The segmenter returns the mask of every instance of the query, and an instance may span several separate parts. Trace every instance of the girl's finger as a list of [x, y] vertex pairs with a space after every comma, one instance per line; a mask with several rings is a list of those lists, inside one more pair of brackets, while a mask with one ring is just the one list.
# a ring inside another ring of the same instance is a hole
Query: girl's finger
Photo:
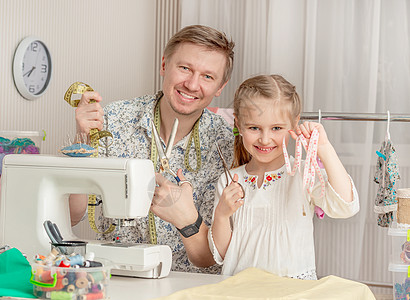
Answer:
[[295, 132], [296, 131], [290, 130], [288, 131], [293, 139], [296, 140], [298, 136]]
[[303, 134], [305, 138], [309, 139], [311, 135], [309, 134], [311, 133], [310, 129], [309, 124], [305, 124], [308, 122], [305, 122], [301, 127], [302, 134]]
[[235, 211], [244, 204], [244, 200], [239, 200], [235, 202], [234, 205]]

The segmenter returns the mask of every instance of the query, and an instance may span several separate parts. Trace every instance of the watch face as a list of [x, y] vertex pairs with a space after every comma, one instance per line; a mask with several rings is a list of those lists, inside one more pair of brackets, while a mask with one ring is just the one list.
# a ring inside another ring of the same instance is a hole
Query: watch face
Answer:
[[38, 95], [44, 92], [48, 85], [50, 79], [51, 73], [51, 60], [50, 55], [48, 50], [45, 46], [41, 41], [35, 40], [29, 44], [24, 54], [22, 64], [22, 70], [23, 80], [28, 92], [33, 95]]
[[185, 237], [189, 237], [193, 235], [194, 234], [198, 233], [199, 230], [194, 225], [190, 225], [189, 227], [184, 228], [183, 234]]

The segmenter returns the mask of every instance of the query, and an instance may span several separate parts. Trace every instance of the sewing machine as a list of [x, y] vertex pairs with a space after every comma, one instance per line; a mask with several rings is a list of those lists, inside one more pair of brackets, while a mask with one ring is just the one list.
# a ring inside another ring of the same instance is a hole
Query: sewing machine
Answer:
[[[1, 178], [0, 235], [0, 245], [9, 245], [16, 248], [25, 253], [30, 261], [37, 254], [47, 255], [50, 251], [50, 240], [43, 226], [44, 220], [49, 220], [57, 225], [64, 240], [80, 240], [72, 233], [68, 199], [70, 194], [94, 194], [102, 196], [103, 206], [103, 213], [105, 217], [117, 219], [117, 224], [121, 225], [130, 219], [147, 216], [151, 203], [155, 187], [155, 173], [151, 160], [110, 158], [85, 158], [63, 157], [23, 154], [25, 155], [6, 155], [3, 161], [3, 172]], [[107, 259], [115, 263], [111, 274], [136, 277], [161, 278], [169, 275], [172, 259], [170, 246], [160, 245], [108, 243], [100, 241], [87, 240], [87, 252], [94, 252], [95, 256]]]

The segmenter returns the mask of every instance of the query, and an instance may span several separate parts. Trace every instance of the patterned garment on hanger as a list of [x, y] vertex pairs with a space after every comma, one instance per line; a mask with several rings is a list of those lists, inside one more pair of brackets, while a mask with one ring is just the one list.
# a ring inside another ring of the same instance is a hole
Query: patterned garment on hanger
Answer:
[[400, 178], [396, 151], [389, 138], [388, 140], [383, 142], [379, 151], [376, 151], [378, 158], [376, 166], [376, 172], [374, 178], [374, 180], [379, 186], [375, 201], [374, 211], [378, 214], [378, 225], [382, 227], [389, 227], [389, 226], [393, 220], [393, 212], [397, 210], [397, 206], [396, 191], [394, 187], [396, 183]]

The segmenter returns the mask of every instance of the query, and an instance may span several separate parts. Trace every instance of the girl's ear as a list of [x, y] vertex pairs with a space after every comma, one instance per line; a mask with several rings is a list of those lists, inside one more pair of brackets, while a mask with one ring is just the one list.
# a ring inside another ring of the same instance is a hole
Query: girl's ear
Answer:
[[234, 112], [233, 114], [234, 118], [234, 127], [235, 127], [239, 129], [239, 121], [237, 116]]
[[234, 131], [238, 132], [237, 133], [236, 135], [240, 134], [238, 135], [242, 136], [240, 128], [238, 124], [239, 124], [239, 122], [236, 114], [234, 112], [233, 116], [234, 114]]

